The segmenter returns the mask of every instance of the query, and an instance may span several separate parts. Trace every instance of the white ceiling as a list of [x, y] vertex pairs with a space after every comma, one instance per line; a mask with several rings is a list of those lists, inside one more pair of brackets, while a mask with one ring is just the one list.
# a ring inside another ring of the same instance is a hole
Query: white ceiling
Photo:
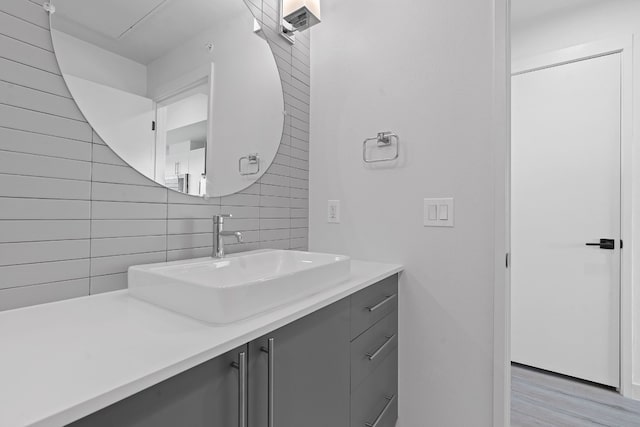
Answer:
[[219, 25], [233, 16], [251, 13], [242, 0], [66, 0], [55, 0], [56, 11], [52, 18], [53, 28], [145, 65], [162, 56], [167, 52], [215, 25]]
[[82, 7], [78, 0], [56, 0], [55, 4], [58, 9], [59, 16], [63, 16], [69, 20], [80, 23], [85, 23], [94, 31], [108, 37], [114, 38], [118, 38], [122, 35], [131, 27], [153, 12], [153, 10], [161, 6], [167, 0], [138, 0], [134, 1], [122, 0], [114, 0], [98, 2], [89, 0], [88, 2], [83, 1]]
[[589, 6], [599, 3], [614, 0], [511, 0], [512, 25], [516, 26], [524, 23], [544, 16]]

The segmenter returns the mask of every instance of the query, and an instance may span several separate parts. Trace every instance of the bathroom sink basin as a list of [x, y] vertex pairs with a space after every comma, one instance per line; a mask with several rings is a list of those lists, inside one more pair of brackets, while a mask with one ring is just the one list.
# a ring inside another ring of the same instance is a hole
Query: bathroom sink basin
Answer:
[[222, 259], [202, 258], [130, 267], [128, 271], [129, 292], [134, 296], [151, 303], [206, 322], [222, 324], [234, 322], [287, 303], [317, 293], [346, 279], [350, 272], [350, 258], [346, 256], [283, 250], [260, 250], [230, 255]]

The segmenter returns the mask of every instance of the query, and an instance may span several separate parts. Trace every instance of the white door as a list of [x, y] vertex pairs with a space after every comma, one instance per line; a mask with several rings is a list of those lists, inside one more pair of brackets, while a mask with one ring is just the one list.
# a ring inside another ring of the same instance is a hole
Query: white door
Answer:
[[[611, 54], [520, 74], [512, 77], [512, 361], [615, 387], [619, 385], [620, 201], [621, 95], [621, 54]], [[587, 245], [611, 238], [615, 243], [614, 250]]]

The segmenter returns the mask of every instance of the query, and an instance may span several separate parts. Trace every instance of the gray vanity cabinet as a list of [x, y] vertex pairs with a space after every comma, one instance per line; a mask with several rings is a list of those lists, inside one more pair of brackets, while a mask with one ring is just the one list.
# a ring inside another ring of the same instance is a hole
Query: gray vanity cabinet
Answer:
[[397, 315], [397, 275], [394, 275], [221, 356], [204, 363], [73, 423], [74, 427], [279, 427], [394, 427], [397, 417], [398, 322]]
[[398, 275], [393, 275], [351, 296], [351, 427], [395, 427], [398, 413]]
[[247, 356], [247, 346], [245, 345], [188, 370], [77, 421], [69, 425], [76, 427], [234, 427], [239, 425], [238, 420], [240, 403], [239, 384], [240, 376], [239, 365], [242, 355]]
[[249, 427], [348, 427], [350, 414], [350, 303], [346, 298], [262, 337], [249, 344], [250, 363], [249, 368]]

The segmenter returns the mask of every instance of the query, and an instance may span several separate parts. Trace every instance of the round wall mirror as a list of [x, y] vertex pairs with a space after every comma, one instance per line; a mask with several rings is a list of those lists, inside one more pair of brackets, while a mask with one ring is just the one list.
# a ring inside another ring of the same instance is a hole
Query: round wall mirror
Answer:
[[101, 139], [128, 164], [149, 178], [171, 189], [192, 195], [217, 197], [237, 192], [251, 185], [265, 172], [275, 157], [282, 137], [284, 118], [284, 104], [282, 86], [275, 59], [258, 23], [242, 0], [54, 0], [55, 12], [51, 16], [53, 44], [63, 76], [78, 106]]

